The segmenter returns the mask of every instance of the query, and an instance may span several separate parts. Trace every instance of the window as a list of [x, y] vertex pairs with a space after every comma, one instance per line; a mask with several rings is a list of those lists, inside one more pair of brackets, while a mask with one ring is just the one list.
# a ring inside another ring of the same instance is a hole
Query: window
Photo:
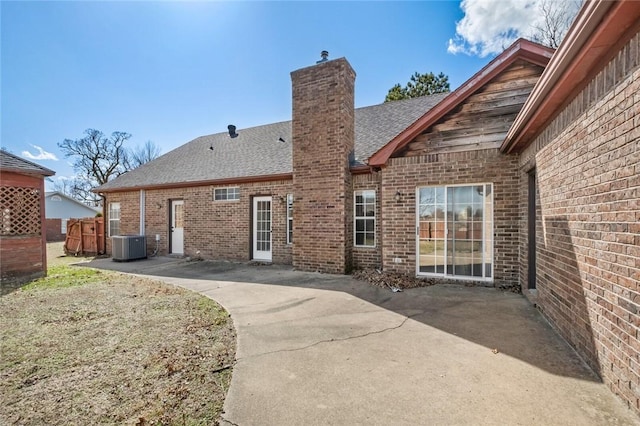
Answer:
[[492, 184], [477, 184], [479, 185], [426, 187], [418, 189], [418, 225], [419, 229], [418, 248], [418, 274], [491, 280], [493, 263], [492, 259], [493, 249], [492, 241], [493, 231], [492, 215], [493, 211]]
[[120, 204], [119, 202], [109, 203], [109, 236], [115, 236], [120, 235], [120, 219], [121, 215]]
[[293, 194], [287, 194], [287, 244], [292, 244], [293, 236]]
[[230, 187], [228, 188], [218, 188], [214, 189], [214, 201], [240, 200], [240, 187]]
[[355, 231], [355, 240], [354, 242], [356, 247], [375, 247], [375, 217], [376, 203], [374, 190], [367, 190], [365, 191], [357, 191], [354, 193], [355, 201], [354, 219]]

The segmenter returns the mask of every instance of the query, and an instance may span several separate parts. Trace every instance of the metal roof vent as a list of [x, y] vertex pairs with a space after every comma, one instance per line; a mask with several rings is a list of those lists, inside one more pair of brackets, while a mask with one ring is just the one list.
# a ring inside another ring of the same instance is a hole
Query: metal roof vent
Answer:
[[321, 60], [317, 61], [316, 64], [319, 64], [328, 61], [328, 58], [329, 52], [325, 50], [324, 49], [321, 53]]
[[236, 127], [237, 126], [229, 124], [231, 125], [228, 125], [229, 136], [232, 138], [234, 138], [238, 136], [238, 133], [236, 133]]

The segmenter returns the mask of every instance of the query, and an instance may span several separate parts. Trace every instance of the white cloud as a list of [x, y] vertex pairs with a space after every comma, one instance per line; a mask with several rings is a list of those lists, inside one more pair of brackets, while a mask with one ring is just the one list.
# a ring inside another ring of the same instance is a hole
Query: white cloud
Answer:
[[553, 0], [463, 0], [460, 6], [465, 15], [456, 25], [456, 35], [448, 43], [448, 52], [453, 54], [462, 53], [483, 57], [501, 52], [518, 38], [522, 37], [531, 39], [537, 28], [543, 26], [544, 18], [541, 5], [545, 3], [555, 8], [567, 8], [572, 10], [574, 15], [580, 3], [567, 0], [560, 0], [554, 4]]
[[28, 159], [37, 160], [48, 160], [59, 161], [55, 154], [46, 151], [39, 146], [31, 145], [34, 148], [39, 152], [37, 154], [33, 154], [28, 151], [22, 151], [22, 155]]

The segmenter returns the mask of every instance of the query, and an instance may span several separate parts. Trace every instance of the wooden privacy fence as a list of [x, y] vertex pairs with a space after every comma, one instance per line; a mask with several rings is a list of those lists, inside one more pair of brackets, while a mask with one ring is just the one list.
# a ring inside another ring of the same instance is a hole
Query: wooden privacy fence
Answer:
[[67, 229], [66, 238], [64, 246], [64, 250], [67, 255], [83, 255], [92, 254], [96, 255], [104, 253], [104, 218], [100, 217], [93, 218], [69, 219], [67, 223]]

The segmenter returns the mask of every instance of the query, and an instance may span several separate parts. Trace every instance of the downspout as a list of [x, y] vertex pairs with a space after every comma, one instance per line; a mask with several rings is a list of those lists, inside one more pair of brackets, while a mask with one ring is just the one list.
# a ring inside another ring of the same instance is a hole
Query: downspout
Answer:
[[[146, 193], [144, 189], [140, 189], [139, 192], [139, 235], [146, 235]], [[153, 252], [150, 256], [153, 257], [157, 255], [159, 246], [159, 242], [156, 238], [156, 246]]]
[[140, 189], [139, 194], [139, 235], [145, 235], [145, 227], [146, 195], [144, 189]]

